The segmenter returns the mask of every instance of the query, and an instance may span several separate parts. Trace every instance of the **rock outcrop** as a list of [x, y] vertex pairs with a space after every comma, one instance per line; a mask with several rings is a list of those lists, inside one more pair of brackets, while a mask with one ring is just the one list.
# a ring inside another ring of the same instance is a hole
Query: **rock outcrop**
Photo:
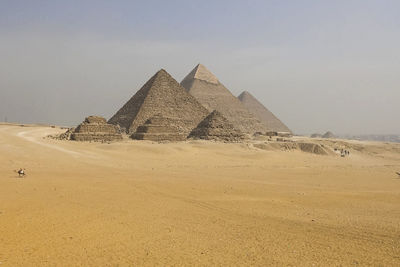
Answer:
[[249, 92], [245, 91], [238, 96], [238, 98], [244, 106], [262, 122], [266, 125], [269, 131], [284, 132], [291, 133], [291, 130], [281, 121], [269, 110], [260, 102], [252, 95]]
[[245, 107], [242, 104], [210, 71], [206, 69], [203, 65], [199, 64], [182, 80], [181, 85], [203, 105], [210, 112], [217, 109], [224, 117], [230, 121], [235, 128], [243, 132], [251, 135], [257, 132], [265, 132], [269, 129]]
[[114, 125], [107, 123], [103, 117], [95, 116], [89, 116], [79, 125], [74, 130], [70, 137], [71, 140], [82, 141], [90, 141], [105, 142], [122, 140], [122, 136], [118, 127]]
[[238, 142], [243, 141], [245, 137], [243, 133], [235, 128], [220, 112], [215, 110], [211, 113], [190, 133], [189, 138], [211, 140], [229, 142]]
[[205, 118], [209, 112], [172, 77], [166, 71], [162, 69], [155, 74], [109, 121], [110, 124], [118, 125], [128, 133], [132, 134], [136, 132], [137, 128], [145, 123], [150, 118], [157, 114], [163, 114], [163, 116], [175, 119], [175, 123], [178, 129], [180, 134], [187, 136], [193, 128], [197, 126], [199, 122]]
[[67, 131], [60, 134], [58, 134], [48, 135], [47, 138], [58, 140], [71, 140], [71, 136], [72, 134], [75, 130], [75, 128], [68, 128]]
[[131, 139], [144, 140], [148, 140], [160, 142], [161, 141], [182, 141], [186, 139], [186, 136], [181, 133], [180, 132], [176, 125], [176, 120], [169, 118], [164, 117], [160, 114], [156, 114], [156, 115], [147, 120], [144, 124], [138, 127], [137, 128], [135, 133], [131, 135]]
[[303, 152], [310, 153], [318, 155], [329, 155], [333, 153], [328, 149], [326, 149], [323, 145], [314, 143], [298, 142], [267, 142], [265, 143], [257, 143], [253, 145], [255, 147], [259, 149], [268, 150], [278, 150], [289, 151], [298, 150]]
[[297, 143], [298, 146], [301, 151], [315, 154], [320, 155], [328, 155], [328, 153], [320, 144], [310, 143]]

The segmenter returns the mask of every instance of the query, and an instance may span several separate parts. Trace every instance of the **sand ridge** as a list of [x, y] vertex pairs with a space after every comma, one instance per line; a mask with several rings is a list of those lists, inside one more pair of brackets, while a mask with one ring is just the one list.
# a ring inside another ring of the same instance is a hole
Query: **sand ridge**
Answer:
[[[395, 266], [400, 264], [400, 181], [394, 173], [400, 170], [399, 145], [393, 144], [324, 140], [328, 146], [333, 142], [355, 148], [350, 157], [344, 158], [333, 155], [323, 156], [297, 151], [263, 150], [248, 144], [229, 144], [200, 141], [161, 144], [132, 140], [115, 143], [83, 143], [48, 139], [44, 136], [63, 132], [59, 128], [0, 125], [0, 132], [0, 229], [0, 261], [3, 266], [27, 266], [180, 265], [252, 265], [256, 266], [277, 265], [311, 266], [344, 265], [374, 265]], [[25, 166], [29, 175], [24, 179], [17, 179], [13, 170]]]

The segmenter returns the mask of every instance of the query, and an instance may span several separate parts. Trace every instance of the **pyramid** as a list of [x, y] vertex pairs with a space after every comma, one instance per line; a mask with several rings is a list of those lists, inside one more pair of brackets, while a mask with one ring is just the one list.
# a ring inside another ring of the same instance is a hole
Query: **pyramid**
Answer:
[[162, 141], [182, 141], [186, 139], [186, 136], [179, 133], [179, 129], [174, 126], [175, 124], [174, 120], [165, 117], [160, 114], [156, 114], [145, 122], [144, 124], [138, 127], [136, 131], [130, 138], [140, 140]]
[[322, 134], [322, 138], [335, 138], [335, 135], [331, 132], [330, 131], [326, 132], [323, 136]]
[[218, 111], [215, 110], [209, 114], [204, 120], [200, 122], [198, 126], [190, 133], [189, 138], [200, 139], [221, 141], [230, 142], [234, 142], [243, 141], [244, 137], [243, 133], [238, 130]]
[[205, 67], [203, 65], [199, 64], [182, 80], [181, 85], [192, 95], [206, 108], [211, 112], [214, 110], [218, 110], [221, 114], [233, 124], [233, 126], [242, 132], [252, 134], [256, 132], [264, 132], [268, 130], [266, 126], [245, 108], [237, 98]]
[[98, 141], [102, 142], [111, 141], [122, 140], [122, 136], [118, 127], [114, 125], [107, 123], [103, 117], [95, 116], [89, 116], [79, 125], [76, 128], [71, 135], [71, 140], [82, 141]]
[[270, 111], [252, 95], [249, 92], [245, 91], [238, 96], [238, 98], [247, 109], [251, 112], [261, 121], [267, 126], [270, 131], [281, 132], [291, 132], [291, 130], [284, 124]]
[[148, 119], [157, 114], [163, 114], [163, 116], [173, 119], [179, 132], [187, 136], [193, 128], [197, 126], [199, 122], [207, 116], [208, 112], [195, 98], [186, 92], [184, 88], [180, 86], [178, 82], [168, 74], [165, 70], [161, 69], [143, 85], [143, 86], [109, 121], [109, 123], [118, 125], [128, 133], [134, 133], [139, 126], [144, 124]]

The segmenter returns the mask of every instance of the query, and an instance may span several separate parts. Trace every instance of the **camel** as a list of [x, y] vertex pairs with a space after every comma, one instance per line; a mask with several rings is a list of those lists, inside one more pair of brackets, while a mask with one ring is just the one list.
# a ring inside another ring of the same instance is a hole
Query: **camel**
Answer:
[[25, 176], [26, 175], [25, 171], [26, 170], [21, 168], [17, 171], [15, 169], [16, 174], [17, 172], [18, 174], [20, 178]]
[[396, 173], [400, 178], [400, 172], [396, 172]]

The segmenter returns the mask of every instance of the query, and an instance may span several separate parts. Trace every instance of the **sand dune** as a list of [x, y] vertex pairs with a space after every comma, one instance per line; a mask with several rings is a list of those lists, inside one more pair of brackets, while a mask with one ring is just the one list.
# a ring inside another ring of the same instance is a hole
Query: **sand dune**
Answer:
[[[394, 171], [400, 171], [400, 145], [387, 143], [329, 140], [317, 141], [327, 147], [345, 147], [351, 151], [350, 157], [343, 158], [331, 153], [325, 156], [293, 150], [285, 151], [273, 146], [258, 146], [253, 143], [229, 144], [195, 141], [161, 144], [129, 140], [109, 144], [62, 141], [45, 138], [48, 134], [62, 133], [62, 129], [46, 127], [23, 127], [12, 125], [0, 125], [0, 232], [0, 261], [2, 266], [35, 266], [220, 265], [260, 266], [271, 265], [315, 266], [362, 265], [400, 266], [400, 180]], [[19, 180], [13, 170], [25, 167], [29, 176]], [[304, 142], [312, 142], [305, 138], [297, 138]]]

